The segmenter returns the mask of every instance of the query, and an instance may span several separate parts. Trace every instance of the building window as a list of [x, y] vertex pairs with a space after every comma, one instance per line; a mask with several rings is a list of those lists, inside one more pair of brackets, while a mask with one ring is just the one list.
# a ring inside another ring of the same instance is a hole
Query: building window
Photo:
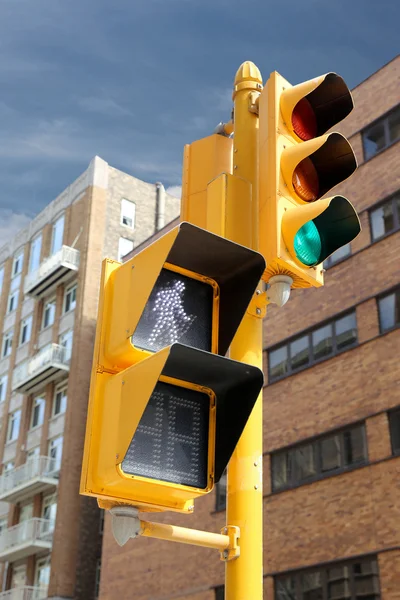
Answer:
[[11, 442], [18, 439], [21, 419], [21, 415], [22, 411], [19, 409], [9, 415], [8, 422], [7, 438], [7, 442]]
[[10, 462], [5, 463], [3, 467], [3, 472], [12, 471], [10, 470], [14, 469], [14, 462], [12, 461], [8, 461]]
[[399, 105], [388, 114], [378, 120], [373, 124], [364, 130], [362, 134], [364, 153], [364, 160], [367, 160], [387, 148], [400, 139], [400, 105]]
[[40, 446], [37, 446], [28, 451], [27, 456], [27, 460], [32, 460], [40, 456]]
[[400, 192], [397, 192], [396, 194], [376, 208], [372, 209], [369, 214], [371, 230], [372, 241], [375, 241], [400, 229]]
[[6, 397], [7, 387], [8, 380], [8, 376], [7, 374], [0, 377], [0, 402], [1, 402], [5, 401]]
[[47, 589], [50, 579], [50, 563], [48, 557], [43, 559], [39, 559], [36, 564], [35, 579], [35, 585], [43, 589], [43, 588]]
[[301, 485], [309, 481], [322, 478], [327, 475], [345, 471], [367, 463], [367, 449], [364, 423], [332, 434], [325, 435], [310, 442], [300, 444], [287, 450], [274, 453], [271, 457], [272, 491], [278, 491]]
[[7, 313], [10, 313], [16, 310], [18, 305], [19, 292], [18, 290], [13, 292], [9, 293], [7, 308]]
[[33, 399], [32, 409], [31, 422], [31, 429], [42, 425], [44, 420], [45, 404], [45, 398], [41, 396], [38, 396]]
[[21, 324], [20, 337], [20, 345], [22, 345], [30, 341], [31, 336], [32, 324], [32, 315], [29, 316], [22, 320]]
[[400, 326], [400, 288], [399, 288], [390, 293], [377, 299], [378, 304], [380, 328], [381, 333]]
[[53, 298], [45, 302], [43, 312], [42, 325], [42, 329], [44, 329], [54, 324], [56, 307], [56, 300], [57, 299]]
[[46, 520], [42, 527], [42, 532], [53, 532], [55, 524], [57, 509], [57, 499], [55, 495], [51, 495], [43, 498], [42, 515], [42, 519]]
[[216, 485], [216, 508], [215, 506], [216, 511], [221, 511], [226, 509], [226, 501], [227, 479], [227, 471], [225, 470], [220, 480]]
[[118, 255], [118, 260], [121, 261], [123, 257], [133, 250], [134, 243], [133, 241], [126, 238], [121, 237], [119, 240]]
[[4, 532], [8, 527], [8, 517], [1, 517], [0, 520], [0, 534]]
[[389, 413], [389, 419], [391, 438], [392, 447], [392, 451], [394, 455], [400, 454], [400, 410], [396, 410]]
[[53, 416], [63, 413], [65, 413], [67, 404], [67, 384], [62, 384], [57, 386], [55, 390], [54, 398], [53, 403]]
[[59, 251], [63, 244], [64, 222], [64, 215], [62, 215], [53, 225], [52, 235], [51, 254], [52, 255]]
[[4, 280], [4, 267], [1, 267], [0, 270], [0, 294], [1, 296]]
[[12, 271], [12, 278], [16, 276], [22, 272], [23, 264], [24, 252], [23, 250], [14, 256]]
[[323, 265], [325, 269], [329, 268], [338, 262], [339, 262], [351, 254], [351, 245], [352, 244], [348, 243], [337, 250], [330, 256], [324, 261]]
[[58, 436], [60, 437], [55, 438], [49, 442], [49, 457], [52, 459], [49, 471], [59, 471], [61, 467], [61, 463], [63, 443], [63, 436]]
[[357, 333], [356, 314], [354, 310], [352, 312], [337, 318], [321, 326], [315, 327], [310, 331], [268, 351], [269, 377], [270, 383], [335, 355], [357, 344]]
[[121, 224], [133, 230], [135, 226], [135, 210], [136, 208], [135, 203], [125, 199], [122, 199], [121, 204]]
[[345, 600], [380, 600], [378, 567], [376, 558], [368, 557], [334, 564], [288, 575], [281, 575], [275, 578], [275, 600]]
[[41, 234], [35, 238], [31, 243], [30, 251], [29, 266], [29, 272], [31, 273], [37, 270], [40, 264], [41, 249], [42, 241], [42, 236]]
[[64, 296], [64, 313], [66, 313], [75, 309], [76, 305], [76, 298], [77, 284], [74, 284], [66, 289]]
[[224, 584], [215, 588], [215, 600], [224, 600], [225, 594]]
[[101, 568], [101, 559], [98, 559], [96, 564], [95, 583], [95, 598], [98, 598], [100, 590], [100, 586]]
[[11, 330], [3, 334], [2, 351], [2, 358], [6, 357], [10, 355], [12, 351], [13, 331], [14, 330]]
[[100, 509], [99, 526], [99, 533], [102, 534], [104, 533], [104, 525], [105, 515], [105, 511], [104, 509]]
[[59, 340], [60, 345], [65, 348], [64, 360], [66, 361], [70, 361], [72, 353], [73, 329], [68, 331], [60, 335]]

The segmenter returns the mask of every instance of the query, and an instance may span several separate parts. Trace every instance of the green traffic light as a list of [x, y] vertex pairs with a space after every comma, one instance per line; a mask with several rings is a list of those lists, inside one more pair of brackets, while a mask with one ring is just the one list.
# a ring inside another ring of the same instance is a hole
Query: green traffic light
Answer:
[[309, 221], [300, 228], [294, 238], [294, 250], [299, 261], [308, 266], [312, 266], [319, 263], [322, 249], [322, 243], [320, 234], [316, 226], [313, 221]]

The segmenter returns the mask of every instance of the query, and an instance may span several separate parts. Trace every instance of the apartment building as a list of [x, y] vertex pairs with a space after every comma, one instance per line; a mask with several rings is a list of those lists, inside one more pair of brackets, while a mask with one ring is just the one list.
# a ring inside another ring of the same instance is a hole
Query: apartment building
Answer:
[[[359, 214], [363, 230], [354, 242], [336, 252], [327, 261], [324, 288], [293, 291], [289, 302], [282, 309], [269, 305], [264, 329], [264, 599], [269, 600], [400, 600], [400, 169], [400, 100], [399, 91], [400, 57], [395, 58], [352, 90], [356, 108], [338, 128], [352, 143], [360, 166], [354, 175], [335, 189], [353, 202]], [[99, 600], [223, 600], [224, 567], [216, 551], [144, 538], [129, 541], [122, 549], [113, 540], [108, 515], [106, 515]], [[156, 518], [163, 522], [217, 532], [225, 523], [225, 485], [223, 480], [212, 494], [195, 502], [195, 514], [187, 516], [166, 513]]]
[[0, 248], [0, 541], [0, 600], [36, 600], [47, 598], [55, 600], [93, 600], [98, 595], [102, 534], [102, 515], [95, 500], [79, 496], [79, 486], [102, 259], [107, 256], [118, 260], [176, 216], [179, 211], [179, 201], [166, 193], [162, 184], [148, 184], [110, 166], [103, 160], [95, 156], [86, 171], [30, 222], [29, 226]]

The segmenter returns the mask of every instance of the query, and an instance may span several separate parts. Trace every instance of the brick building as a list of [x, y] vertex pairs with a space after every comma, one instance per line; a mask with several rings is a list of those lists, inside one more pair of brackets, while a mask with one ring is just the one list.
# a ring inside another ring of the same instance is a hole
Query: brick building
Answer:
[[110, 166], [96, 156], [85, 172], [31, 221], [28, 227], [0, 248], [0, 457], [1, 463], [0, 488], [0, 600], [38, 600], [42, 598], [92, 600], [97, 597], [102, 536], [102, 516], [95, 500], [78, 495], [102, 259], [106, 256], [119, 259], [177, 215], [180, 201], [165, 193], [162, 184], [148, 184]]
[[[284, 308], [269, 307], [265, 324], [264, 345], [264, 597], [268, 600], [400, 600], [400, 257], [400, 116], [399, 91], [400, 57], [395, 58], [352, 90], [356, 108], [338, 129], [351, 140], [360, 166], [353, 176], [334, 190], [353, 201], [364, 227], [358, 238], [326, 261], [326, 284], [323, 288], [295, 291]], [[100, 600], [219, 600], [223, 598], [224, 567], [215, 551], [143, 538], [119, 548], [113, 539], [107, 514], [103, 547]], [[195, 502], [195, 515], [162, 514], [156, 520], [217, 532], [225, 524], [225, 492], [223, 481], [213, 493]]]

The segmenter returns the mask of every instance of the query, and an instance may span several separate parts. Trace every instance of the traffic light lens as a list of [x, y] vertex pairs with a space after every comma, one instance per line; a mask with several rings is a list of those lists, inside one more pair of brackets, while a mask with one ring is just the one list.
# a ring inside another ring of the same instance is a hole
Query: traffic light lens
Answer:
[[305, 158], [298, 164], [293, 173], [292, 182], [297, 195], [303, 200], [307, 202], [312, 202], [318, 199], [319, 195], [319, 179], [317, 171], [313, 163], [310, 158]]
[[163, 268], [160, 273], [131, 340], [134, 346], [153, 352], [158, 351], [172, 344], [177, 342], [203, 350], [212, 351], [212, 327], [214, 290], [211, 285], [185, 275]]
[[295, 134], [303, 141], [309, 140], [315, 138], [317, 134], [317, 121], [315, 113], [310, 103], [306, 98], [302, 98], [296, 105], [292, 113], [292, 124]]
[[210, 410], [210, 395], [198, 391], [158, 381], [142, 416], [121, 466], [124, 473], [161, 480], [203, 489], [207, 487], [208, 479], [208, 445]]
[[321, 237], [317, 228], [313, 221], [309, 221], [300, 228], [294, 238], [294, 250], [299, 261], [308, 266], [312, 266], [319, 263], [322, 249]]

